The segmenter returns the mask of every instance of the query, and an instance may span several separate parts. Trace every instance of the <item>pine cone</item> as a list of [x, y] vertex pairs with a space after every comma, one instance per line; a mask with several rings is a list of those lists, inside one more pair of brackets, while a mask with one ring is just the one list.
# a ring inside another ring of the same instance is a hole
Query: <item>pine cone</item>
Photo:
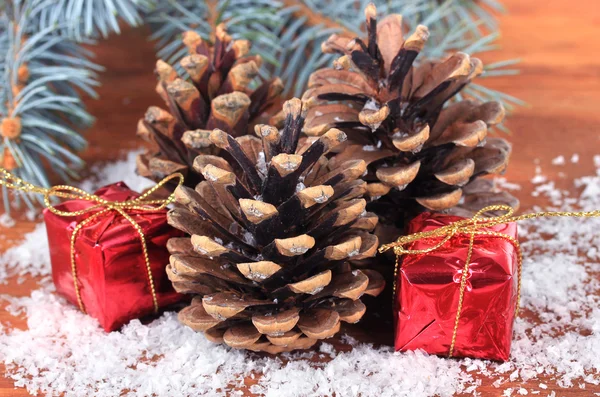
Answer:
[[271, 115], [275, 113], [275, 105], [284, 87], [279, 79], [263, 82], [254, 91], [249, 87], [257, 81], [261, 60], [259, 56], [247, 56], [251, 44], [246, 40], [232, 40], [221, 23], [216, 29], [213, 47], [192, 30], [183, 34], [183, 41], [190, 53], [180, 61], [181, 67], [188, 73], [189, 79], [180, 78], [172, 66], [161, 60], [157, 61], [156, 70], [159, 80], [156, 90], [166, 103], [168, 110], [152, 106], [138, 124], [138, 136], [154, 143], [155, 148], [138, 157], [137, 172], [142, 176], [158, 180], [176, 172], [184, 173], [187, 186], [194, 187], [203, 178], [193, 170], [193, 162], [198, 154], [218, 154], [210, 144], [209, 136], [213, 128], [219, 128], [234, 136], [239, 136], [251, 133], [255, 124], [268, 121]]
[[318, 139], [299, 141], [306, 110], [299, 99], [292, 99], [284, 104], [285, 123], [282, 131], [267, 125], [256, 125], [256, 131], [262, 140], [254, 136], [233, 137], [216, 128], [208, 138], [234, 160], [230, 163], [216, 156], [200, 155], [195, 162], [195, 168], [205, 176], [195, 190], [183, 186], [176, 190], [176, 206], [167, 216], [171, 225], [190, 234], [191, 238], [170, 239], [168, 246], [172, 256], [166, 270], [177, 291], [195, 295], [191, 304], [179, 313], [180, 321], [217, 342], [223, 342], [232, 347], [273, 353], [308, 348], [318, 340], [330, 337], [340, 330], [340, 321], [356, 323], [366, 311], [360, 298], [363, 294], [378, 295], [384, 288], [383, 278], [376, 271], [355, 269], [349, 262], [375, 256], [379, 241], [371, 232], [377, 224], [377, 216], [365, 211], [366, 201], [362, 198], [367, 185], [359, 178], [367, 167], [362, 160], [353, 160], [331, 169], [325, 154], [345, 140], [346, 134], [333, 128]]
[[[506, 193], [497, 194], [488, 189], [482, 197], [463, 197], [470, 191], [481, 193], [480, 189], [469, 189], [468, 185], [483, 175], [504, 172], [512, 148], [505, 140], [498, 138], [487, 138], [488, 128], [502, 121], [505, 113], [502, 104], [498, 102], [480, 103], [474, 100], [460, 100], [455, 96], [475, 77], [483, 72], [482, 62], [463, 53], [457, 53], [444, 60], [425, 60], [416, 65], [415, 60], [428, 39], [428, 29], [420, 24], [413, 34], [404, 39], [401, 15], [390, 15], [378, 23], [375, 6], [371, 3], [365, 10], [368, 34], [366, 42], [358, 38], [353, 39], [332, 35], [323, 45], [323, 51], [344, 54], [334, 63], [334, 68], [318, 70], [312, 74], [304, 99], [314, 98], [318, 104], [308, 111], [304, 132], [309, 136], [318, 136], [331, 128], [340, 128], [348, 134], [349, 142], [335, 161], [343, 162], [353, 158], [363, 158], [369, 165], [369, 172], [366, 176], [368, 195], [374, 198], [385, 196], [388, 204], [405, 208], [413, 206], [433, 210], [447, 210], [458, 205], [463, 207], [459, 211], [475, 209], [480, 205], [507, 201], [512, 205], [518, 205], [518, 201]], [[445, 106], [453, 98], [454, 103]]]

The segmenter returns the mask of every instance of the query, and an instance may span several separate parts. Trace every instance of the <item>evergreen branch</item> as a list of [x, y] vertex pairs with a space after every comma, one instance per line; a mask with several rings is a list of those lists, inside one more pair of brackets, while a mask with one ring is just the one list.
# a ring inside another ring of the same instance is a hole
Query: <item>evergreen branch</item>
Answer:
[[[414, 29], [418, 23], [429, 27], [431, 35], [428, 43], [423, 50], [423, 59], [440, 59], [454, 52], [461, 51], [474, 55], [496, 49], [496, 41], [499, 35], [495, 30], [498, 26], [492, 13], [504, 10], [500, 3], [495, 0], [414, 0], [402, 2], [392, 2], [381, 0], [374, 0], [380, 15], [401, 14], [409, 29]], [[306, 49], [302, 57], [282, 54], [284, 68], [276, 70], [286, 83], [288, 88], [292, 84], [283, 77], [291, 78], [295, 84], [294, 95], [300, 95], [305, 87], [310, 73], [305, 73], [307, 69], [314, 70], [313, 59], [322, 63], [316, 67], [327, 66], [335, 56], [321, 53], [320, 44], [333, 32], [360, 37], [364, 35], [364, 17], [362, 11], [371, 0], [304, 0], [294, 13], [295, 18], [305, 18], [305, 24], [299, 27], [293, 46]], [[476, 84], [472, 84], [466, 90], [466, 94], [486, 100], [500, 100], [509, 111], [516, 105], [523, 105], [520, 100]], [[519, 61], [509, 60], [486, 66], [485, 77], [519, 73], [514, 69], [506, 69]], [[310, 24], [326, 27], [326, 34], [310, 36], [311, 45], [302, 45], [306, 38], [299, 33], [307, 30]], [[295, 1], [284, 0], [285, 4], [292, 8]], [[291, 21], [287, 20], [285, 25], [290, 26]], [[299, 57], [303, 62], [296, 62]]]
[[[153, 30], [152, 38], [158, 41], [159, 57], [174, 65], [186, 54], [179, 37], [182, 32], [192, 29], [209, 41], [212, 30], [217, 23], [225, 20], [228, 24], [228, 30], [235, 38], [245, 38], [253, 41], [253, 52], [262, 56], [265, 62], [261, 71], [264, 77], [277, 76], [282, 78], [288, 95], [300, 96], [305, 89], [310, 75], [314, 70], [331, 65], [335, 55], [321, 53], [321, 43], [334, 33], [352, 36], [364, 36], [364, 19], [362, 11], [371, 0], [283, 0], [279, 2], [254, 0], [231, 0], [222, 2], [186, 0], [182, 1], [168, 0], [160, 3], [146, 18]], [[504, 12], [503, 6], [496, 0], [415, 0], [392, 2], [385, 0], [375, 0], [375, 4], [382, 15], [394, 13], [402, 14], [409, 28], [413, 28], [420, 23], [429, 26], [431, 34], [430, 41], [423, 51], [424, 58], [442, 58], [451, 52], [462, 51], [475, 54], [494, 49], [497, 36], [494, 12]], [[487, 100], [494, 99], [503, 101], [508, 109], [520, 102], [503, 94], [473, 84], [467, 91]], [[515, 61], [506, 61], [486, 68], [486, 76], [517, 73], [515, 69], [505, 69]]]
[[180, 39], [181, 33], [190, 30], [195, 30], [204, 40], [212, 41], [211, 35], [215, 27], [223, 21], [227, 22], [229, 34], [236, 39], [247, 39], [253, 42], [253, 53], [260, 55], [266, 63], [261, 72], [265, 75], [270, 74], [279, 63], [276, 54], [283, 51], [282, 43], [277, 34], [282, 28], [283, 19], [280, 14], [282, 10], [281, 3], [269, 0], [231, 0], [218, 2], [213, 0], [204, 1], [190, 0], [166, 0], [160, 2], [151, 10], [146, 13], [145, 20], [150, 26], [153, 32], [151, 39], [157, 41], [158, 56], [167, 62], [174, 65], [185, 55], [186, 51]]
[[[77, 176], [77, 172], [85, 163], [73, 153], [86, 147], [86, 140], [77, 131], [91, 125], [93, 117], [86, 112], [80, 98], [79, 90], [96, 97], [94, 87], [98, 85], [97, 74], [102, 68], [88, 60], [90, 53], [78, 45], [58, 35], [59, 26], [50, 26], [38, 31], [36, 22], [42, 7], [37, 0], [16, 0], [0, 14], [0, 116], [1, 124], [0, 165], [30, 183], [46, 187], [50, 185], [49, 178], [44, 168], [48, 165], [62, 180], [69, 181]], [[17, 208], [23, 201], [33, 212], [34, 201], [42, 198], [22, 194], [14, 196]], [[9, 192], [4, 189], [3, 193], [6, 212], [10, 211]]]
[[[445, 24], [446, 30], [450, 30], [453, 25], [465, 23], [471, 27], [471, 32], [476, 36], [481, 34], [481, 27], [490, 32], [494, 32], [499, 28], [494, 13], [505, 13], [506, 11], [502, 4], [496, 0], [444, 0], [450, 6], [444, 18], [438, 22]], [[435, 11], [444, 2], [437, 0], [423, 0], [428, 8], [429, 12]]]
[[159, 0], [33, 0], [33, 6], [38, 10], [35, 18], [30, 22], [36, 26], [35, 32], [54, 27], [54, 33], [82, 43], [89, 38], [106, 38], [111, 32], [120, 33], [119, 23], [120, 19], [131, 26], [138, 26], [144, 23], [142, 12], [154, 8]]

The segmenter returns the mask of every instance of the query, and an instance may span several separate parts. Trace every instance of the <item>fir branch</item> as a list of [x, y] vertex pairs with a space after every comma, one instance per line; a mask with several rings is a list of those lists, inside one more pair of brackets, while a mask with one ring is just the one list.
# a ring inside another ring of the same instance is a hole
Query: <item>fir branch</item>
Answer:
[[34, 0], [33, 5], [38, 10], [35, 19], [30, 22], [36, 26], [35, 31], [40, 31], [53, 27], [55, 33], [76, 41], [81, 42], [89, 38], [106, 38], [111, 32], [120, 33], [119, 21], [123, 21], [131, 26], [138, 26], [143, 24], [143, 12], [154, 8], [159, 0]]
[[442, 30], [450, 31], [454, 25], [466, 25], [474, 36], [481, 36], [482, 30], [490, 33], [498, 30], [498, 25], [495, 14], [500, 13], [505, 13], [506, 11], [502, 4], [496, 0], [422, 0], [422, 6], [426, 9], [425, 13], [429, 14], [444, 6], [449, 6], [443, 19], [437, 19], [437, 23], [443, 24]]
[[[80, 91], [95, 97], [94, 87], [98, 85], [97, 72], [102, 68], [89, 61], [91, 54], [80, 46], [56, 34], [59, 26], [50, 26], [38, 32], [35, 22], [41, 9], [38, 0], [17, 0], [10, 4], [7, 10], [0, 15], [0, 113], [2, 140], [0, 147], [0, 162], [2, 166], [28, 182], [42, 186], [50, 186], [49, 178], [44, 168], [48, 165], [62, 180], [69, 181], [77, 176], [77, 172], [85, 163], [74, 153], [86, 147], [86, 141], [77, 131], [91, 125], [93, 118], [85, 110], [80, 97]], [[42, 198], [23, 195], [14, 195], [17, 208], [23, 200], [30, 210], [34, 210], [33, 200]], [[9, 193], [4, 189], [3, 194], [6, 213], [10, 210]]]
[[208, 20], [208, 7], [204, 1], [188, 0], [179, 1], [175, 0], [166, 0], [161, 2], [153, 9], [145, 15], [145, 19], [153, 31], [150, 40], [157, 40], [158, 54], [159, 57], [172, 64], [183, 57], [185, 53], [185, 49], [181, 42], [180, 37], [181, 33], [188, 30], [195, 30], [205, 39], [210, 38], [211, 24]]
[[[211, 31], [218, 22], [227, 21], [228, 30], [234, 37], [251, 39], [254, 43], [253, 52], [262, 56], [265, 61], [262, 70], [263, 76], [280, 76], [289, 95], [300, 96], [305, 89], [310, 75], [313, 71], [331, 64], [336, 55], [321, 53], [321, 43], [334, 33], [356, 36], [364, 35], [364, 19], [362, 11], [371, 0], [283, 0], [279, 1], [231, 0], [222, 2], [185, 0], [181, 1], [170, 0], [162, 2], [146, 17], [154, 31], [152, 38], [158, 41], [159, 57], [174, 65], [186, 53], [180, 42], [180, 33], [191, 29], [197, 31], [203, 38], [210, 40]], [[430, 41], [423, 51], [424, 58], [441, 58], [452, 52], [461, 51], [475, 54], [494, 49], [497, 37], [494, 13], [505, 11], [497, 0], [415, 0], [392, 2], [385, 0], [375, 0], [375, 4], [382, 15], [394, 13], [402, 14], [406, 22], [413, 28], [420, 23], [427, 25], [431, 32]], [[465, 94], [489, 100], [494, 99], [503, 101], [508, 109], [521, 102], [517, 99], [472, 83]], [[515, 69], [508, 68], [517, 62], [513, 60], [486, 67], [486, 76], [517, 73]]]
[[214, 29], [219, 23], [226, 21], [229, 34], [236, 39], [242, 38], [253, 41], [253, 53], [260, 55], [266, 63], [261, 72], [265, 75], [272, 73], [273, 69], [280, 64], [275, 54], [284, 51], [281, 40], [277, 33], [282, 29], [283, 19], [280, 14], [282, 10], [281, 3], [269, 0], [230, 0], [224, 1], [166, 0], [160, 2], [151, 10], [146, 13], [145, 20], [150, 26], [153, 32], [151, 39], [157, 41], [158, 56], [170, 64], [177, 65], [178, 61], [187, 53], [180, 39], [182, 33], [188, 30], [195, 30], [204, 40], [212, 41], [211, 35]]
[[[336, 55], [324, 54], [320, 51], [320, 44], [333, 32], [351, 36], [363, 36], [365, 32], [363, 10], [369, 2], [374, 2], [380, 15], [401, 14], [409, 29], [414, 29], [419, 23], [428, 26], [431, 36], [422, 53], [422, 59], [440, 59], [451, 53], [461, 51], [474, 55], [497, 49], [498, 32], [494, 12], [504, 12], [504, 8], [496, 0], [413, 0], [401, 2], [392, 2], [381, 0], [303, 0], [301, 5], [296, 6], [292, 16], [297, 20], [303, 20], [304, 24], [296, 28], [291, 48], [301, 48], [305, 51], [302, 55], [284, 53], [280, 55], [280, 62], [284, 67], [276, 69], [275, 73], [281, 76], [289, 89], [294, 83], [294, 95], [300, 95], [305, 88], [310, 73], [316, 69], [330, 64]], [[465, 95], [484, 100], [498, 100], [504, 103], [508, 110], [524, 103], [518, 99], [494, 90], [488, 89], [478, 84], [471, 84], [465, 91]], [[517, 64], [519, 60], [509, 60], [485, 66], [485, 77], [519, 73], [516, 69], [508, 68]], [[323, 34], [315, 33], [302, 36], [312, 26], [321, 26]], [[292, 0], [283, 0], [290, 10], [298, 3]], [[284, 25], [290, 27], [294, 20], [290, 18]]]

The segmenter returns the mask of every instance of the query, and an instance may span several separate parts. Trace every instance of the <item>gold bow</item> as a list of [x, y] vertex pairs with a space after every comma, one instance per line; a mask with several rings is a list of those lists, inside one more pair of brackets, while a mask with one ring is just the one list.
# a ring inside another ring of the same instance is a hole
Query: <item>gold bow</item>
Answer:
[[[178, 187], [183, 184], [184, 178], [182, 174], [176, 173], [163, 179], [145, 193], [134, 199], [120, 202], [106, 200], [100, 197], [73, 186], [63, 185], [46, 188], [34, 185], [19, 178], [0, 167], [0, 184], [8, 188], [29, 193], [43, 194], [44, 198], [44, 203], [48, 210], [57, 215], [66, 217], [79, 216], [99, 210], [78, 224], [73, 231], [70, 242], [70, 251], [71, 267], [77, 299], [80, 309], [85, 313], [85, 307], [82, 300], [77, 279], [77, 270], [75, 260], [75, 241], [80, 230], [95, 218], [110, 211], [115, 211], [124, 217], [129, 222], [139, 235], [143, 253], [155, 312], [157, 312], [159, 307], [154, 284], [145, 236], [141, 227], [125, 210], [136, 210], [150, 212], [163, 209], [173, 202], [175, 198], [174, 192], [167, 199], [149, 199], [157, 190], [173, 179], [178, 179]], [[74, 199], [88, 201], [96, 204], [90, 207], [76, 211], [62, 211], [56, 208], [50, 201], [51, 196], [66, 199]]]
[[[489, 236], [503, 239], [509, 241], [515, 248], [517, 255], [518, 283], [517, 290], [517, 302], [514, 316], [518, 315], [521, 290], [522, 258], [522, 252], [519, 242], [511, 236], [486, 229], [496, 225], [536, 218], [547, 217], [582, 217], [587, 218], [600, 217], [600, 210], [572, 212], [543, 212], [531, 213], [515, 216], [513, 208], [506, 205], [491, 205], [480, 210], [470, 219], [464, 219], [436, 229], [424, 232], [419, 232], [398, 238], [395, 242], [383, 245], [378, 248], [380, 253], [393, 249], [396, 256], [393, 287], [395, 296], [400, 259], [401, 255], [418, 255], [430, 253], [439, 249], [448, 243], [455, 235], [469, 235], [469, 243], [467, 255], [461, 277], [459, 298], [457, 311], [449, 353], [450, 358], [453, 354], [464, 297], [468, 272], [471, 262], [474, 240], [476, 236]], [[439, 242], [428, 248], [418, 250], [405, 247], [418, 240], [441, 238]], [[484, 217], [485, 212], [504, 211], [503, 215], [488, 217]]]

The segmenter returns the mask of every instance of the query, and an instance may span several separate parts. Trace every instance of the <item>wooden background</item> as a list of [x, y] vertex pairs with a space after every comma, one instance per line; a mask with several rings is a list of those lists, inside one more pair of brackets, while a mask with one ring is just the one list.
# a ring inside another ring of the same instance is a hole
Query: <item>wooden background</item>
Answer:
[[[539, 161], [546, 175], [557, 181], [558, 186], [573, 190], [572, 179], [580, 176], [591, 175], [594, 171], [592, 156], [600, 153], [600, 2], [593, 0], [566, 1], [562, 0], [503, 0], [509, 11], [508, 15], [500, 17], [501, 40], [502, 50], [492, 55], [482, 57], [484, 62], [512, 58], [521, 58], [521, 75], [514, 77], [496, 78], [484, 82], [487, 86], [498, 89], [525, 100], [531, 106], [519, 109], [509, 120], [508, 127], [512, 130], [513, 158], [506, 176], [510, 181], [522, 184], [523, 190], [515, 192], [521, 200], [523, 209], [530, 208], [537, 200], [530, 195], [535, 168], [534, 161]], [[140, 146], [135, 137], [135, 124], [149, 105], [161, 104], [159, 98], [155, 95], [153, 70], [155, 54], [152, 44], [146, 41], [147, 31], [143, 29], [127, 30], [119, 37], [113, 37], [101, 43], [96, 49], [98, 62], [107, 68], [101, 79], [103, 85], [99, 90], [100, 100], [88, 100], [89, 111], [99, 120], [87, 135], [90, 145], [83, 157], [91, 164], [119, 158], [127, 151]], [[33, 230], [34, 222], [21, 221], [13, 228], [0, 230], [0, 251], [19, 241], [22, 234]], [[20, 286], [12, 279], [7, 285], [0, 284], [0, 293], [26, 297], [37, 284], [33, 278]], [[600, 386], [569, 390], [559, 388], [552, 379], [543, 379], [549, 388], [542, 396], [555, 389], [558, 396], [592, 395], [600, 390]], [[11, 380], [0, 377], [0, 397], [28, 395], [24, 389], [14, 389]], [[574, 152], [580, 155], [580, 163], [557, 167], [551, 166], [551, 160], [560, 154], [569, 159]], [[12, 317], [1, 308], [0, 321], [16, 328], [26, 328], [25, 320]], [[483, 396], [497, 396], [503, 393], [491, 386], [490, 380], [483, 379], [483, 384], [479, 389]], [[540, 381], [534, 380], [529, 384], [506, 384], [502, 387], [515, 387], [522, 386], [531, 391]], [[389, 331], [381, 331], [384, 342], [391, 340]], [[380, 342], [378, 338], [362, 336], [361, 339]], [[367, 335], [359, 329], [351, 332], [360, 335]], [[560, 170], [567, 175], [557, 175]]]

